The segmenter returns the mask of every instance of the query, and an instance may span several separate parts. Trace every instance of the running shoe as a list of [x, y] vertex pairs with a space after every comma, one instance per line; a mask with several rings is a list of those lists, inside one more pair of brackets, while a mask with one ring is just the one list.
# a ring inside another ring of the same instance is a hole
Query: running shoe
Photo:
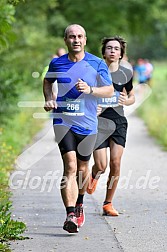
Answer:
[[111, 203], [107, 203], [109, 204], [103, 205], [103, 215], [110, 216], [118, 216], [119, 214], [117, 210], [113, 207]]
[[98, 181], [98, 179], [96, 179], [91, 176], [90, 176], [88, 185], [87, 189], [87, 193], [89, 194], [93, 194], [96, 189]]
[[63, 229], [70, 233], [77, 233], [79, 231], [77, 221], [77, 219], [74, 213], [69, 213], [67, 216], [66, 221], [64, 223]]
[[76, 204], [75, 209], [75, 215], [77, 219], [79, 229], [81, 227], [82, 227], [85, 221], [85, 215], [84, 211], [83, 204]]

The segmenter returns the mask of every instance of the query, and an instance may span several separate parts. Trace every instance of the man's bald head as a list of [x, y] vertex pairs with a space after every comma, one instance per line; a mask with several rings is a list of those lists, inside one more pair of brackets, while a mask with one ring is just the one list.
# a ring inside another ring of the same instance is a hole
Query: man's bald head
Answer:
[[80, 29], [82, 32], [83, 33], [84, 33], [85, 38], [86, 36], [86, 32], [84, 28], [80, 25], [76, 24], [72, 24], [68, 26], [65, 30], [64, 34], [64, 38], [67, 38], [68, 34], [70, 31], [71, 30], [74, 28]]

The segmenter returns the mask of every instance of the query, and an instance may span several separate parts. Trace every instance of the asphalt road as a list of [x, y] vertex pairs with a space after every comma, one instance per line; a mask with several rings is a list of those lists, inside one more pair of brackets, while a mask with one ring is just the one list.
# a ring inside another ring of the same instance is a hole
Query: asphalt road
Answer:
[[[17, 252], [26, 252], [30, 251], [37, 252], [87, 251], [96, 252], [106, 251], [143, 252], [162, 252], [166, 251], [167, 243], [166, 235], [167, 225], [167, 185], [166, 181], [167, 173], [167, 153], [149, 136], [146, 128], [143, 122], [132, 113], [128, 118], [129, 123], [127, 143], [122, 159], [121, 172], [121, 176], [113, 203], [115, 207], [120, 213], [119, 217], [106, 217], [102, 216], [102, 203], [104, 199], [105, 187], [108, 171], [100, 178], [97, 189], [93, 195], [85, 194], [85, 203], [86, 221], [78, 234], [70, 235], [61, 228], [65, 219], [65, 210], [60, 195], [59, 185], [62, 173], [62, 162], [57, 145], [54, 140], [53, 130], [50, 121], [47, 125], [44, 130], [37, 135], [32, 145], [28, 147], [24, 151], [18, 158], [18, 166], [11, 176], [10, 184], [13, 192], [13, 218], [23, 221], [27, 224], [27, 230], [25, 235], [31, 239], [20, 241], [15, 241], [11, 243], [11, 250]], [[90, 159], [90, 168], [94, 160]]]

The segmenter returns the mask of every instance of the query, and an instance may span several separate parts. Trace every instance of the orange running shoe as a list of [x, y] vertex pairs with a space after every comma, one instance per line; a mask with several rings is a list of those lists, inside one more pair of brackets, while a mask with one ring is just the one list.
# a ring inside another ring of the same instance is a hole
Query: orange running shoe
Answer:
[[92, 174], [89, 179], [89, 181], [87, 189], [87, 193], [89, 194], [93, 194], [96, 189], [97, 185], [98, 179], [96, 179], [92, 178]]
[[103, 215], [110, 216], [118, 216], [119, 214], [117, 210], [112, 206], [112, 203], [107, 203], [109, 204], [103, 205]]

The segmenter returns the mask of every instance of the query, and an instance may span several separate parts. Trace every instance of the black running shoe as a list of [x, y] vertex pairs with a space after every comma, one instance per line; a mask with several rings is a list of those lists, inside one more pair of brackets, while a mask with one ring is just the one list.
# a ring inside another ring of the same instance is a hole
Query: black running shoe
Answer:
[[67, 216], [66, 221], [64, 223], [63, 229], [70, 233], [77, 233], [79, 231], [78, 226], [77, 219], [75, 215], [73, 214], [75, 213], [69, 213]]

